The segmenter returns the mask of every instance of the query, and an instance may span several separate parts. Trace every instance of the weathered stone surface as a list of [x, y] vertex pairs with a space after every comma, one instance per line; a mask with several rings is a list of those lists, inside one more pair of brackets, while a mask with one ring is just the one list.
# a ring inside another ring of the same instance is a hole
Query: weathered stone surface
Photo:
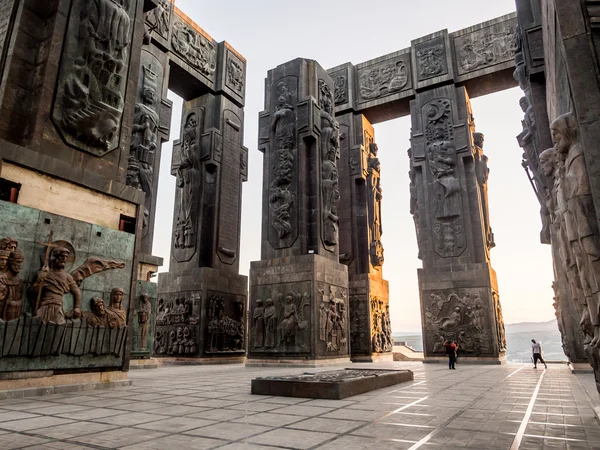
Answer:
[[344, 370], [330, 371], [315, 373], [306, 373], [302, 375], [297, 375], [257, 378], [253, 379], [251, 383], [251, 393], [257, 395], [264, 395], [309, 398], [339, 400], [374, 390], [413, 380], [415, 375], [409, 370], [383, 370], [361, 369], [346, 369]]

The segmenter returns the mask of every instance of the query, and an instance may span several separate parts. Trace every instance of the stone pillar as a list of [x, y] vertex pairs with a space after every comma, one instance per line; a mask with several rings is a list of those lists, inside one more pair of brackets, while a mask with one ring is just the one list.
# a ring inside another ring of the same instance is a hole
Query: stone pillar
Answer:
[[340, 125], [340, 158], [339, 169], [341, 198], [339, 207], [340, 227], [340, 234], [348, 237], [340, 241], [340, 262], [348, 266], [349, 280], [351, 356], [353, 362], [370, 362], [383, 359], [392, 360], [392, 350], [393, 344], [389, 312], [389, 290], [388, 281], [383, 279], [382, 269], [384, 260], [384, 254], [381, 240], [382, 232], [381, 209], [382, 193], [380, 177], [380, 164], [377, 156], [378, 148], [374, 140], [374, 129], [364, 115], [349, 112], [336, 118]]
[[333, 81], [324, 69], [312, 60], [296, 59], [269, 71], [266, 82], [265, 111], [259, 114], [259, 148], [265, 153], [264, 162], [262, 247], [261, 261], [251, 263], [250, 280], [250, 335], [247, 364], [286, 363], [316, 365], [349, 360], [348, 289], [348, 268], [339, 262], [339, 210], [340, 191], [337, 165], [340, 157], [339, 125], [334, 116]]
[[155, 355], [159, 357], [189, 357], [237, 362], [243, 359], [246, 346], [246, 323], [247, 277], [239, 275], [240, 224], [242, 184], [247, 178], [247, 150], [243, 145], [243, 109], [223, 95], [206, 94], [198, 98], [184, 103], [180, 140], [174, 144], [171, 174], [177, 178], [170, 271], [159, 276], [155, 342]]
[[498, 293], [496, 275], [490, 264], [489, 251], [494, 245], [487, 209], [487, 158], [483, 152], [483, 135], [475, 131], [469, 98], [465, 88], [448, 85], [418, 93], [411, 103], [412, 128], [410, 157], [411, 209], [414, 216], [423, 268], [418, 271], [422, 316], [425, 362], [444, 359], [443, 340], [454, 340], [458, 343], [463, 360], [498, 362], [505, 361], [505, 344], [504, 327]]

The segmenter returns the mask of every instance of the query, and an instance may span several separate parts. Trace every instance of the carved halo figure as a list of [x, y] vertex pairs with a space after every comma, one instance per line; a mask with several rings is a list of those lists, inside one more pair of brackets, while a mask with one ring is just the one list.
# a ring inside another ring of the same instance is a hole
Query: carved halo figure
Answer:
[[19, 250], [12, 251], [8, 260], [8, 272], [4, 274], [0, 275], [0, 309], [2, 320], [7, 321], [18, 319], [22, 314], [23, 280], [18, 276], [25, 257]]

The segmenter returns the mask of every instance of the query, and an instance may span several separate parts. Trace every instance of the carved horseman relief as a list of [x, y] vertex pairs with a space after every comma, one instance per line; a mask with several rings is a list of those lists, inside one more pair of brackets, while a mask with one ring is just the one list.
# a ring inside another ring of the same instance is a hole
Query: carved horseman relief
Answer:
[[181, 147], [181, 157], [176, 169], [176, 184], [178, 191], [179, 204], [175, 206], [178, 210], [175, 228], [174, 245], [176, 254], [191, 255], [196, 246], [198, 198], [200, 194], [201, 176], [199, 158], [199, 118], [197, 113], [193, 112], [187, 115], [183, 128]]
[[371, 316], [371, 333], [372, 351], [375, 353], [392, 352], [393, 348], [393, 342], [389, 310], [389, 302], [377, 297], [372, 297], [370, 302]]
[[174, 21], [173, 26], [171, 42], [173, 50], [194, 68], [207, 77], [212, 79], [216, 70], [216, 49], [214, 44], [208, 39], [183, 22], [179, 19]]
[[208, 321], [207, 328], [206, 353], [227, 353], [244, 352], [245, 348], [245, 321], [244, 300], [231, 295], [214, 293], [207, 304], [208, 311], [207, 312]]
[[146, 66], [142, 66], [143, 76], [141, 91], [141, 101], [137, 103], [135, 107], [132, 128], [132, 135], [126, 181], [127, 185], [140, 189], [145, 193], [144, 218], [144, 237], [148, 232], [148, 222], [152, 204], [153, 195], [154, 165], [158, 141], [159, 115], [157, 111], [160, 100], [160, 92], [158, 84], [162, 82], [151, 63]]
[[340, 199], [340, 194], [338, 182], [338, 176], [337, 161], [340, 157], [339, 125], [334, 116], [334, 101], [331, 89], [324, 80], [319, 80], [319, 101], [321, 109], [321, 155], [322, 219], [322, 239], [327, 250], [334, 251], [338, 243], [339, 221], [337, 206]]
[[419, 79], [423, 80], [446, 73], [446, 56], [444, 46], [443, 44], [439, 44], [423, 48], [417, 51], [417, 59], [418, 63]]
[[163, 38], [167, 39], [169, 29], [171, 13], [171, 7], [172, 3], [171, 0], [157, 0], [157, 7], [146, 14], [146, 21], [148, 24], [151, 32], [155, 32]]
[[426, 159], [430, 172], [433, 177], [432, 190], [432, 202], [433, 207], [432, 216], [435, 250], [441, 257], [455, 257], [460, 255], [464, 250], [466, 243], [462, 216], [461, 186], [457, 167], [458, 161], [452, 133], [451, 110], [451, 101], [447, 99], [436, 99], [426, 104], [423, 108], [423, 119], [426, 126]]
[[517, 49], [516, 29], [510, 25], [503, 24], [499, 30], [493, 29], [486, 29], [474, 32], [464, 37], [457, 38], [455, 43], [462, 72], [466, 72], [512, 60]]
[[368, 203], [370, 244], [370, 254], [371, 264], [375, 267], [379, 267], [383, 265], [384, 259], [384, 249], [381, 241], [382, 233], [381, 210], [382, 191], [380, 180], [380, 162], [377, 156], [378, 152], [378, 145], [372, 142], [369, 146], [368, 173]]
[[[474, 356], [492, 352], [490, 345], [492, 341], [490, 333], [492, 329], [489, 322], [488, 313], [484, 306], [487, 302], [483, 300], [479, 289], [466, 289], [459, 290], [423, 292], [424, 325], [426, 352], [430, 354], [444, 353], [443, 340], [455, 340], [463, 352]], [[498, 333], [495, 326], [492, 333]]]
[[102, 156], [118, 147], [126, 86], [129, 60], [129, 48], [132, 30], [132, 19], [136, 2], [129, 0], [76, 0], [71, 10], [69, 25], [62, 56], [56, 96], [53, 113], [54, 122], [68, 144], [98, 156]]
[[269, 201], [270, 229], [269, 235], [273, 237], [270, 241], [277, 248], [285, 247], [287, 243], [292, 237], [293, 228], [292, 209], [296, 201], [295, 173], [296, 169], [296, 113], [293, 104], [293, 95], [287, 83], [280, 80], [275, 87], [273, 93], [276, 99], [275, 111], [272, 115], [271, 131], [272, 141], [272, 148], [270, 157], [271, 175], [269, 190]]
[[407, 66], [403, 60], [388, 62], [368, 68], [359, 74], [359, 89], [360, 99], [364, 101], [371, 100], [389, 95], [402, 90], [407, 86], [409, 79]]

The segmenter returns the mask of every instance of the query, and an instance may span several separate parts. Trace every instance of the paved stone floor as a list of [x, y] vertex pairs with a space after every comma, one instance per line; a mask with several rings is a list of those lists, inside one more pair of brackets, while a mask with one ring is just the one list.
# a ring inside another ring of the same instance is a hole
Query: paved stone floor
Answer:
[[600, 449], [600, 427], [581, 382], [562, 365], [550, 365], [548, 370], [534, 370], [531, 365], [481, 366], [457, 366], [457, 370], [449, 371], [443, 364], [399, 363], [375, 365], [381, 367], [407, 368], [415, 371], [415, 381], [353, 397], [341, 401], [255, 396], [249, 394], [251, 377], [277, 374], [300, 373], [308, 369], [287, 369], [246, 368], [242, 366], [180, 366], [130, 372], [133, 386], [114, 389], [0, 401], [0, 448], [55, 449], [121, 448], [130, 449], [256, 449], [260, 448], [327, 449], [453, 449], [458, 448], [485, 449]]

